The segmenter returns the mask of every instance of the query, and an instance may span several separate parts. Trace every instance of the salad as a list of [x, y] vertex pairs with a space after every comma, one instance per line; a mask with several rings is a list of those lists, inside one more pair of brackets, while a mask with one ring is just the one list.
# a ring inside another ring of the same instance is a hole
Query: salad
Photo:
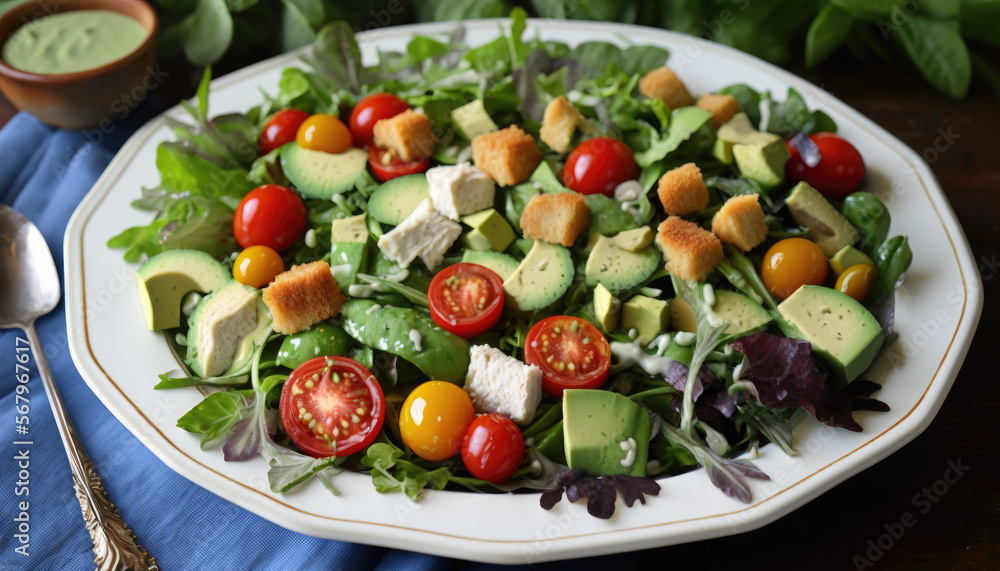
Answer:
[[620, 494], [628, 507], [670, 484], [661, 479], [700, 467], [725, 494], [750, 502], [749, 478], [768, 478], [750, 460], [768, 441], [794, 456], [791, 428], [804, 417], [859, 432], [853, 409], [888, 410], [863, 373], [892, 336], [893, 295], [913, 257], [904, 236], [889, 237], [890, 214], [878, 198], [864, 191], [864, 160], [826, 114], [809, 109], [793, 88], [780, 101], [747, 85], [729, 85], [693, 98], [661, 48], [591, 42], [573, 46], [526, 37], [524, 13], [514, 12], [509, 30], [485, 45], [468, 48], [460, 28], [447, 39], [416, 36], [402, 53], [381, 52], [377, 65], [365, 67], [350, 27], [338, 22], [323, 29], [304, 68], [284, 69], [277, 91], [247, 113], [208, 116], [208, 69], [186, 123], [172, 122], [175, 139], [157, 147], [158, 186], [144, 189], [133, 206], [156, 213], [151, 224], [127, 229], [108, 242], [133, 262], [148, 328], [162, 332], [185, 366], [161, 375], [157, 390], [198, 387], [206, 398], [178, 420], [179, 428], [202, 435], [202, 448], [220, 447], [228, 462], [264, 456], [272, 492], [285, 492], [314, 478], [336, 494], [336, 473], [345, 470], [369, 473], [376, 490], [418, 498], [424, 488], [488, 492], [539, 489], [542, 507], [585, 498], [591, 515], [611, 518]]

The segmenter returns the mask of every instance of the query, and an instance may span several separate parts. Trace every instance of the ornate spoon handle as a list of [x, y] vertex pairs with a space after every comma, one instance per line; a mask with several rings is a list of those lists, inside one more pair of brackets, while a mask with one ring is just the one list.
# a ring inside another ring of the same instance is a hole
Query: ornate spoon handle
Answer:
[[94, 465], [85, 450], [71, 422], [53, 379], [32, 321], [24, 328], [40, 375], [46, 392], [71, 466], [75, 492], [81, 507], [83, 517], [93, 542], [94, 560], [98, 571], [118, 571], [122, 569], [130, 569], [134, 571], [159, 571], [156, 561], [137, 543], [135, 535], [121, 518], [117, 509], [109, 499]]

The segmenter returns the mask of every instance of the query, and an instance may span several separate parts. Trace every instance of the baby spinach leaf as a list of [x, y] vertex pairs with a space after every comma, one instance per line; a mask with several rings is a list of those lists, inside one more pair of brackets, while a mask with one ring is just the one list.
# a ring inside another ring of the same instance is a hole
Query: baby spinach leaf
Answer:
[[965, 42], [956, 27], [947, 23], [913, 15], [904, 21], [894, 36], [911, 58], [924, 77], [938, 89], [956, 99], [961, 99], [966, 95], [971, 81], [971, 61]]
[[806, 62], [808, 66], [814, 66], [825, 59], [840, 47], [847, 38], [853, 26], [854, 20], [850, 13], [833, 4], [827, 4], [819, 13], [810, 26], [806, 38]]

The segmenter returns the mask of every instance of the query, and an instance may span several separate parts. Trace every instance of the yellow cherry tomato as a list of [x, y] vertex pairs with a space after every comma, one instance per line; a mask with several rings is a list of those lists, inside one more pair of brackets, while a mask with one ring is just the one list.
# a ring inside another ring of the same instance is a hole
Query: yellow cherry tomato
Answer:
[[307, 118], [300, 126], [296, 134], [296, 142], [300, 147], [334, 154], [343, 153], [352, 147], [353, 141], [349, 128], [338, 118], [324, 113], [318, 113]]
[[233, 276], [239, 283], [259, 288], [270, 283], [274, 278], [285, 269], [281, 256], [272, 248], [261, 245], [255, 245], [244, 249], [239, 255], [234, 263], [233, 270]]
[[869, 264], [860, 263], [849, 267], [842, 272], [836, 282], [835, 289], [848, 295], [861, 303], [866, 298], [871, 287], [874, 283], [876, 278], [876, 268]]
[[470, 424], [476, 417], [471, 399], [463, 389], [454, 384], [441, 381], [429, 381], [422, 384], [412, 391], [406, 399], [400, 412], [400, 430], [403, 441], [415, 454], [428, 461], [442, 461], [452, 457], [460, 451], [465, 434]]
[[796, 237], [784, 239], [774, 244], [764, 255], [762, 266], [761, 277], [770, 292], [780, 299], [786, 298], [802, 285], [821, 285], [827, 277], [828, 261], [818, 246], [810, 240]]

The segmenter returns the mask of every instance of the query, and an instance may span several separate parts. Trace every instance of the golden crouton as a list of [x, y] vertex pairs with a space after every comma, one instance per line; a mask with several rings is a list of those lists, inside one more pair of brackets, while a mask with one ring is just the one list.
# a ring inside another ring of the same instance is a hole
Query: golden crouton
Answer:
[[525, 237], [544, 240], [544, 241], [570, 247], [587, 227], [589, 222], [589, 211], [583, 195], [573, 192], [566, 193], [545, 193], [534, 196], [525, 207], [520, 220], [520, 226]]
[[373, 131], [375, 145], [380, 148], [391, 149], [404, 161], [418, 161], [429, 157], [433, 154], [435, 141], [430, 120], [427, 115], [409, 109], [392, 117], [379, 120], [375, 125]]
[[545, 110], [540, 131], [540, 139], [547, 144], [550, 148], [558, 153], [564, 153], [568, 151], [577, 125], [586, 120], [574, 106], [562, 95], [550, 101]]
[[707, 207], [709, 202], [709, 195], [699, 167], [693, 163], [688, 163], [667, 172], [660, 178], [658, 188], [658, 195], [666, 213], [670, 215], [684, 216], [692, 214]]
[[665, 66], [663, 66], [649, 72], [639, 80], [639, 92], [649, 98], [657, 98], [663, 100], [670, 109], [693, 105], [694, 101], [683, 83], [672, 70]]
[[666, 269], [683, 280], [702, 282], [709, 276], [724, 255], [720, 240], [711, 232], [702, 228], [696, 224], [676, 216], [671, 216], [659, 224], [656, 240], [662, 251], [666, 262]]
[[739, 105], [735, 97], [728, 95], [706, 94], [700, 96], [697, 102], [698, 107], [712, 113], [712, 118], [711, 122], [713, 130], [717, 130], [721, 125], [733, 117], [740, 109]]
[[294, 265], [291, 269], [278, 274], [268, 287], [263, 290], [263, 300], [270, 310], [273, 320], [273, 331], [285, 334], [293, 334], [307, 329], [318, 322], [338, 315], [345, 300], [328, 264], [321, 260], [306, 264]]
[[510, 186], [527, 180], [542, 160], [542, 155], [531, 136], [516, 126], [512, 125], [507, 128], [478, 136], [472, 142], [474, 165], [489, 175], [501, 186]]
[[727, 200], [712, 219], [712, 230], [722, 241], [732, 244], [743, 251], [748, 251], [763, 242], [767, 234], [767, 226], [765, 222], [764, 214], [759, 202], [757, 194], [735, 196]]

